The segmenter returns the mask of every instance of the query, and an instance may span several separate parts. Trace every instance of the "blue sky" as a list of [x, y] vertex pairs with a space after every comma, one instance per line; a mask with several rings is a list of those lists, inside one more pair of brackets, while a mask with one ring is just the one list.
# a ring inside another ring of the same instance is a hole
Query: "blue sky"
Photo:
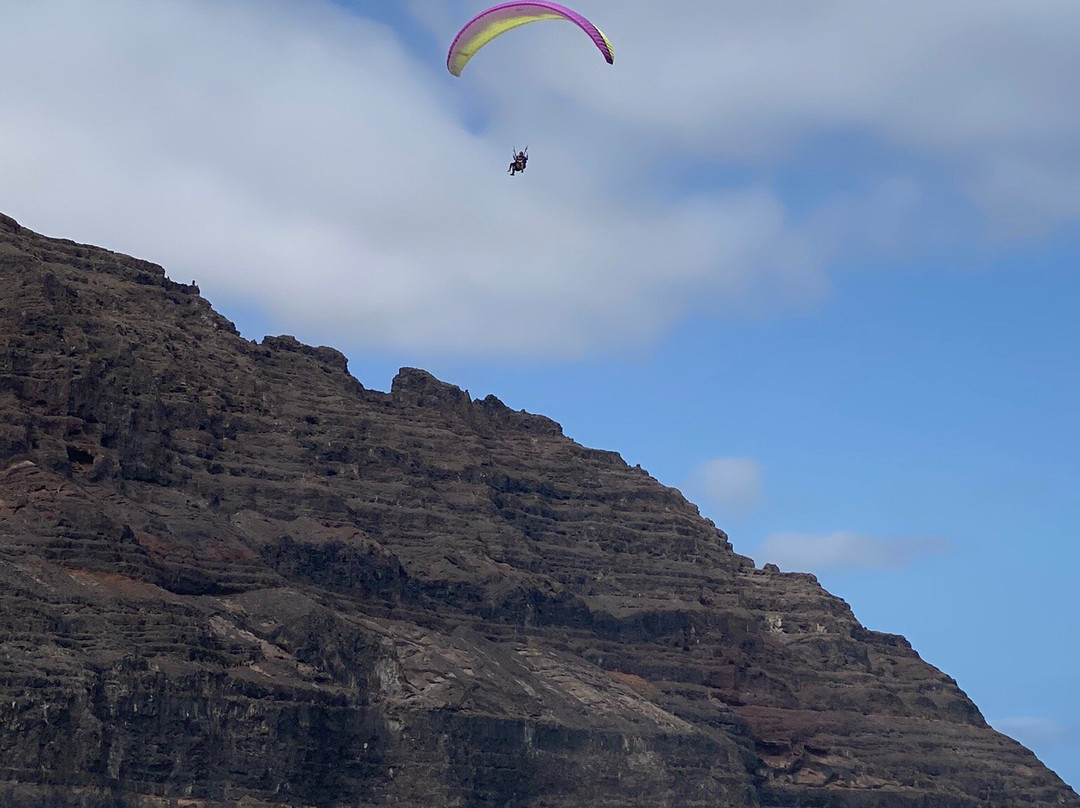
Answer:
[[[445, 47], [458, 25], [485, 4], [463, 0], [322, 3], [315, 0], [96, 0], [45, 0], [15, 5], [0, 35], [0, 72], [23, 77], [0, 94], [0, 209], [38, 231], [102, 245], [159, 262], [178, 280], [196, 279], [213, 304], [252, 338], [283, 332], [344, 349], [360, 382], [384, 390], [400, 365], [420, 366], [472, 392], [555, 418], [579, 443], [618, 451], [699, 504], [745, 555], [814, 573], [871, 628], [905, 634], [924, 657], [954, 677], [993, 724], [1025, 743], [1074, 787], [1080, 787], [1080, 608], [1078, 371], [1080, 278], [1080, 115], [1072, 76], [1080, 75], [1080, 17], [1074, 0], [913, 2], [899, 3], [671, 0], [663, 6], [619, 0], [578, 0], [616, 45], [611, 68], [571, 26], [537, 24], [492, 43], [457, 80], [445, 73]], [[505, 176], [510, 149], [528, 142], [533, 160], [525, 176]]]

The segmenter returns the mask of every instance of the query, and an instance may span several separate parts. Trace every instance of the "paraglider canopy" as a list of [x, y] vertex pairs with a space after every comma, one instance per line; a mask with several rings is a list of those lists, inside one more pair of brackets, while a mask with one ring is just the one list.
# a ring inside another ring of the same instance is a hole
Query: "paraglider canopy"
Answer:
[[574, 23], [589, 36], [609, 64], [613, 64], [613, 50], [610, 42], [600, 30], [583, 16], [557, 3], [543, 0], [534, 0], [527, 2], [506, 2], [488, 9], [475, 16], [464, 26], [454, 39], [447, 56], [447, 68], [452, 75], [459, 76], [467, 63], [479, 49], [498, 36], [521, 25], [542, 20], [564, 20]]

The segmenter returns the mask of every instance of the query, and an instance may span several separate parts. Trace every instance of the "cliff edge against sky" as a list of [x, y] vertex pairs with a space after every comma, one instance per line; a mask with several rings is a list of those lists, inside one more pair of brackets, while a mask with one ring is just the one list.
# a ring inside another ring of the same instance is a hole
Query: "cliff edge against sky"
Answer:
[[0, 803], [11, 808], [138, 806], [460, 806], [464, 808], [594, 806], [833, 806], [845, 808], [1080, 807], [1080, 797], [1018, 743], [994, 731], [952, 679], [923, 661], [902, 637], [869, 631], [810, 575], [755, 568], [689, 501], [613, 453], [580, 447], [547, 418], [510, 410], [493, 396], [480, 400], [417, 369], [402, 369], [388, 394], [367, 389], [348, 374], [344, 355], [283, 336], [248, 342], [190, 286], [171, 282], [159, 266], [73, 242], [41, 237], [0, 216]]

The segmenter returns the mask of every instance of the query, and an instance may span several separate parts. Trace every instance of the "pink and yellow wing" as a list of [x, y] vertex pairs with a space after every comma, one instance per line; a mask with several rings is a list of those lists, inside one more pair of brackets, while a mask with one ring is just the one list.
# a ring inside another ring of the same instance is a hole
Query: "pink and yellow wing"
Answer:
[[529, 2], [509, 2], [500, 4], [480, 13], [468, 22], [455, 37], [447, 56], [447, 68], [454, 76], [459, 76], [467, 63], [479, 49], [500, 35], [521, 25], [544, 20], [565, 20], [575, 24], [588, 34], [609, 64], [613, 64], [613, 49], [609, 40], [599, 29], [583, 16], [557, 3], [533, 0]]

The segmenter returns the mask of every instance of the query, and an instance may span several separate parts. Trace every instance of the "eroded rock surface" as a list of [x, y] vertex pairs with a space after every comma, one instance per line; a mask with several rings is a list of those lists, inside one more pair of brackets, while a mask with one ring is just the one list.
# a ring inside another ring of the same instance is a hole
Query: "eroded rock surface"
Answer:
[[369, 390], [348, 374], [343, 355], [284, 336], [249, 343], [191, 287], [168, 280], [161, 267], [99, 249], [39, 236], [0, 216], [0, 804], [14, 808], [149, 806], [376, 806], [489, 808], [795, 806], [870, 808], [1079, 807], [1078, 796], [1022, 746], [992, 730], [954, 680], [924, 662], [903, 638], [867, 630], [809, 575], [755, 569], [690, 502], [611, 452], [582, 448], [549, 419], [511, 410], [494, 397], [478, 400], [420, 370], [402, 369], [388, 394]]

